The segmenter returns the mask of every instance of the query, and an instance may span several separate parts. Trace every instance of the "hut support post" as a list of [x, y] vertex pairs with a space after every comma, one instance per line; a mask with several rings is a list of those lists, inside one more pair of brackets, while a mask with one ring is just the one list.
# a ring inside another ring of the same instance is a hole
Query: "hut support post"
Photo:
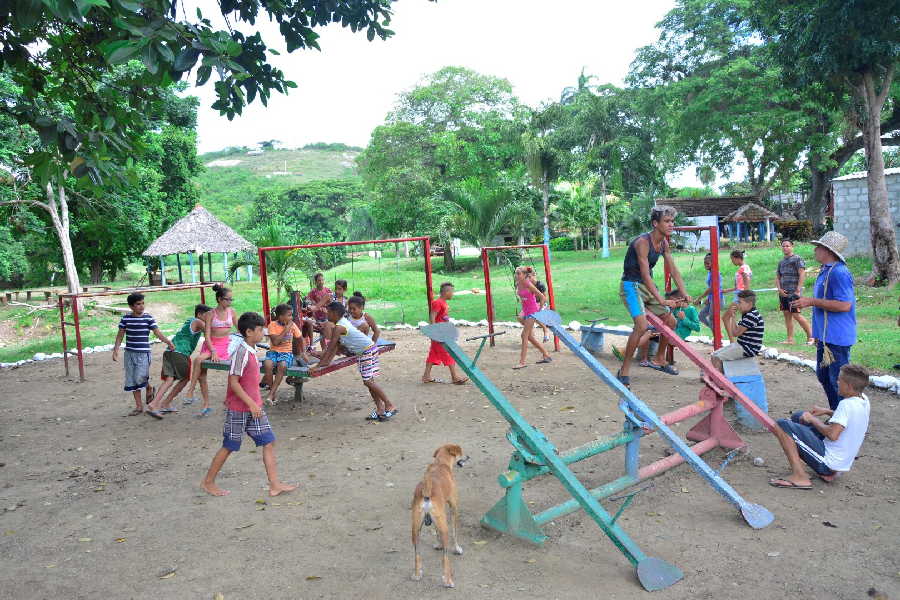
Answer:
[[212, 281], [214, 280], [213, 276], [212, 259], [212, 253], [210, 252], [208, 253], [207, 254], [207, 260], [208, 268], [207, 275], [209, 280]]
[[765, 222], [766, 230], [766, 241], [768, 242], [773, 241], [772, 233], [771, 222], [770, 218], [767, 217]]
[[227, 252], [223, 252], [223, 280], [226, 280], [228, 275], [228, 254]]
[[180, 258], [180, 254], [176, 254], [176, 258], [178, 269], [179, 280], [179, 284], [183, 284], [184, 283], [183, 279], [182, 266]]
[[199, 273], [200, 283], [205, 283], [204, 262], [203, 253], [198, 253], [199, 263]]
[[190, 265], [191, 277], [191, 282], [195, 283], [197, 282], [195, 270], [194, 265], [194, 252], [188, 253]]
[[159, 259], [160, 259], [161, 284], [163, 286], [167, 285], [166, 276], [164, 255], [160, 255]]

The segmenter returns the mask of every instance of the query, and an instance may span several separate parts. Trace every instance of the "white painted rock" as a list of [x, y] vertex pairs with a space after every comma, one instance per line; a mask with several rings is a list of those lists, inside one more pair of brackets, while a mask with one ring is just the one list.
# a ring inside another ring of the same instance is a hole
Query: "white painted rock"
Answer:
[[424, 321], [419, 321], [417, 325], [418, 328], [421, 328], [426, 326], [430, 323], [428, 323]]
[[580, 331], [581, 326], [582, 326], [580, 322], [576, 320], [572, 320], [568, 325], [568, 329], [574, 331]]
[[31, 358], [35, 361], [41, 361], [45, 360], [48, 356], [44, 353], [40, 352], [37, 353]]
[[769, 359], [777, 359], [779, 355], [778, 349], [772, 348], [765, 348], [762, 353], [763, 357]]

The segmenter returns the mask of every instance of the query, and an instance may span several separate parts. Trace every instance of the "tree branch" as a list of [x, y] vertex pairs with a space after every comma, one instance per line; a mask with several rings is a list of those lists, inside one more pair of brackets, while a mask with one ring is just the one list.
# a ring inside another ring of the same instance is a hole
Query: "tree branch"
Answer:
[[877, 96], [876, 100], [879, 110], [883, 107], [888, 95], [890, 91], [896, 65], [893, 61], [888, 67], [882, 82], [882, 87], [880, 92]]
[[36, 206], [50, 213], [50, 206], [45, 203], [39, 201], [33, 200], [9, 200], [7, 201], [0, 201], [0, 206], [21, 205], [25, 205]]

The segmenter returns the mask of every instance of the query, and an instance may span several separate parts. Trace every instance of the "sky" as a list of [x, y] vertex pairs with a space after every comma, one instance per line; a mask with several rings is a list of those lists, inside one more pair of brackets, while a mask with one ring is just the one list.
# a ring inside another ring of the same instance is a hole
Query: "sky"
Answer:
[[[574, 85], [582, 67], [600, 83], [622, 85], [636, 48], [653, 42], [658, 37], [654, 26], [675, 3], [671, 0], [636, 0], [625, 3], [588, 0], [446, 0], [402, 0], [394, 4], [394, 17], [390, 26], [397, 34], [387, 40], [367, 41], [366, 36], [334, 25], [321, 30], [320, 51], [301, 50], [271, 58], [298, 87], [285, 96], [275, 92], [266, 108], [257, 101], [231, 122], [209, 107], [214, 98], [211, 84], [190, 91], [202, 99], [198, 125], [200, 152], [206, 152], [234, 145], [252, 146], [262, 140], [277, 139], [289, 147], [320, 141], [365, 146], [373, 129], [383, 123], [398, 94], [413, 87], [425, 75], [450, 65], [467, 67], [481, 73], [508, 78], [521, 102], [530, 105], [557, 98], [565, 86]], [[276, 27], [257, 21], [268, 44], [282, 51], [284, 45]], [[203, 13], [212, 15], [212, 5], [204, 0], [199, 4], [211, 7]]]

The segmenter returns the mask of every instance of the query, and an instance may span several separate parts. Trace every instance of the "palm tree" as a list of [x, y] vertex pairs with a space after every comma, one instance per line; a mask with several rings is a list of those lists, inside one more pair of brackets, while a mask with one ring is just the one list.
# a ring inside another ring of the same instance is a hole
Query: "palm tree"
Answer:
[[[302, 273], [315, 269], [315, 261], [308, 252], [301, 249], [276, 251], [266, 253], [266, 271], [270, 285], [274, 284], [276, 291], [276, 298], [283, 298], [289, 295], [294, 290], [296, 280], [305, 281], [309, 278]], [[292, 235], [290, 229], [282, 220], [274, 218], [257, 231], [253, 239], [254, 244], [258, 247], [289, 246], [298, 243], [296, 237]], [[242, 267], [258, 265], [255, 260], [247, 258], [237, 260], [229, 265], [229, 278], [233, 279], [236, 272]]]
[[563, 89], [560, 98], [560, 104], [565, 105], [569, 105], [573, 104], [577, 96], [584, 92], [590, 92], [594, 87], [590, 82], [597, 77], [590, 75], [586, 75], [583, 67], [579, 76], [578, 75], [576, 86], [568, 86]]
[[490, 245], [495, 237], [506, 227], [514, 211], [518, 209], [510, 191], [506, 188], [493, 182], [487, 184], [476, 178], [467, 178], [457, 185], [447, 188], [444, 193], [444, 197], [455, 209], [448, 217], [447, 224], [463, 238], [479, 247]]
[[543, 241], [549, 246], [550, 239], [549, 226], [549, 195], [551, 182], [558, 177], [558, 163], [555, 155], [546, 136], [527, 130], [522, 136], [525, 163], [532, 183], [542, 193], [543, 219]]

